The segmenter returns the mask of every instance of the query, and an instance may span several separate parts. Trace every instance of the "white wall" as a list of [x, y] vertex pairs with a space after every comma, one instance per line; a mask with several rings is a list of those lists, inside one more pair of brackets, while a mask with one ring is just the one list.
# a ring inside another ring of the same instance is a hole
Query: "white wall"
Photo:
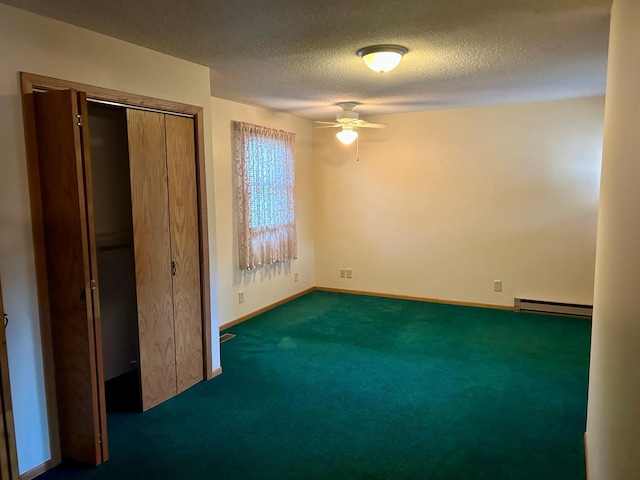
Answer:
[[[218, 264], [218, 293], [220, 326], [224, 324], [295, 294], [315, 285], [314, 268], [312, 149], [312, 121], [289, 115], [270, 111], [260, 108], [212, 97], [211, 101], [214, 153], [214, 175], [215, 179]], [[298, 246], [298, 256], [296, 260], [275, 266], [262, 267], [250, 272], [244, 272], [238, 269], [237, 238], [234, 220], [235, 196], [233, 189], [232, 121], [242, 121], [296, 133], [295, 172], [296, 219]], [[238, 303], [238, 291], [244, 291], [244, 304]], [[298, 272], [299, 280], [294, 283], [294, 272]]]
[[[20, 473], [28, 471], [50, 458], [43, 378], [43, 373], [26, 163], [18, 71], [25, 71], [204, 107], [205, 155], [207, 167], [207, 178], [212, 286], [212, 304], [215, 316], [217, 282], [216, 277], [215, 223], [213, 214], [215, 210], [212, 160], [209, 71], [203, 67], [104, 36], [0, 4], [0, 144], [2, 151], [0, 158], [0, 264], [5, 308], [11, 319], [7, 332], [7, 339]], [[219, 367], [218, 331], [213, 327], [213, 368]]]
[[587, 424], [589, 479], [594, 480], [623, 480], [640, 478], [640, 456], [637, 451], [640, 441], [640, 376], [638, 372], [640, 364], [640, 306], [638, 299], [640, 280], [640, 192], [640, 130], [638, 117], [640, 110], [640, 3], [636, 0], [613, 0], [610, 34], [600, 206], [598, 228]]
[[[344, 146], [337, 141], [331, 128], [314, 130], [314, 165], [316, 233], [316, 285], [331, 287], [498, 305], [513, 305], [513, 297], [592, 304], [597, 206], [603, 123], [603, 97], [561, 101], [391, 115], [368, 119], [390, 124], [385, 130], [360, 130], [359, 158], [356, 162], [356, 145]], [[339, 279], [340, 268], [353, 268], [353, 280]], [[493, 280], [503, 280], [503, 293], [493, 293]]]

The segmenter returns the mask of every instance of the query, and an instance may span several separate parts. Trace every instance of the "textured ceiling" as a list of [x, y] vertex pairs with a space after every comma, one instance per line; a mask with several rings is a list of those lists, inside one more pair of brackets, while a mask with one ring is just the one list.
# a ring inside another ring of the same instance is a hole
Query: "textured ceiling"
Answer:
[[[6, 3], [210, 67], [212, 95], [314, 119], [331, 119], [336, 115], [338, 102], [352, 101], [360, 104], [356, 110], [362, 115], [404, 112], [492, 104], [545, 100], [604, 94], [609, 17], [612, 0], [318, 0], [284, 0], [268, 2], [261, 0], [1, 0]], [[355, 53], [360, 47], [381, 43], [401, 44], [409, 49], [398, 69], [381, 75], [369, 70]]]

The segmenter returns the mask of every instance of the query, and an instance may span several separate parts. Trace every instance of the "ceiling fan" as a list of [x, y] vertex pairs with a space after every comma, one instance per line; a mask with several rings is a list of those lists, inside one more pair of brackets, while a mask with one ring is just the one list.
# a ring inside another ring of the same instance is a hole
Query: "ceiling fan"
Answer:
[[384, 128], [389, 125], [381, 123], [373, 123], [360, 119], [358, 113], [353, 111], [357, 104], [351, 102], [339, 103], [339, 105], [343, 110], [337, 114], [335, 122], [325, 122], [315, 121], [322, 125], [314, 128], [342, 128], [336, 135], [341, 142], [348, 145], [357, 139], [358, 135], [357, 128]]

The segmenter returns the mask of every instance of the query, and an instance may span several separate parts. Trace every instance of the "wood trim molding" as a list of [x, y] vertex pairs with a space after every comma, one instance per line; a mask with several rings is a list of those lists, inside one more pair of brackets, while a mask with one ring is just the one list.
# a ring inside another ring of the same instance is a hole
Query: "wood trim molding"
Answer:
[[222, 374], [222, 367], [217, 367], [217, 368], [212, 370], [210, 373], [211, 378], [217, 377], [218, 375]]
[[226, 323], [220, 326], [220, 331], [221, 331], [241, 323], [247, 320], [263, 313], [286, 303], [294, 299], [304, 295], [316, 289], [316, 287], [311, 287], [281, 300], [266, 306], [248, 314]]
[[19, 476], [19, 480], [31, 480], [56, 466], [58, 462], [56, 463], [52, 458], [39, 465], [25, 472]]
[[435, 303], [483, 308], [506, 310], [513, 311], [513, 307], [509, 306], [471, 302], [434, 298], [414, 296], [377, 292], [352, 290], [328, 287], [322, 287], [316, 286], [314, 290], [340, 293], [382, 297], [417, 301]]
[[71, 89], [88, 93], [87, 97], [91, 99], [100, 100], [138, 107], [159, 110], [166, 112], [195, 116], [202, 113], [202, 107], [149, 97], [143, 95], [133, 94], [77, 82], [59, 79], [26, 72], [20, 72], [22, 93], [33, 93], [34, 90], [54, 90]]
[[386, 293], [343, 289], [328, 287], [314, 286], [288, 297], [224, 324], [220, 326], [220, 332], [243, 322], [301, 296], [314, 291], [321, 291], [350, 294], [391, 298], [444, 304], [503, 310], [508, 310], [513, 311], [513, 307], [508, 306], [461, 301], [422, 297]]
[[196, 162], [198, 189], [198, 208], [200, 246], [203, 349], [203, 371], [205, 380], [213, 378], [212, 363], [211, 323], [210, 276], [204, 138], [204, 112], [203, 107], [149, 97], [21, 71], [20, 77], [28, 177], [36, 275], [37, 293], [44, 367], [44, 378], [51, 456], [50, 460], [42, 464], [37, 474], [41, 473], [61, 462], [58, 418], [53, 367], [53, 356], [51, 326], [49, 311], [49, 303], [44, 232], [40, 190], [40, 176], [38, 163], [37, 142], [32, 93], [38, 90], [52, 90], [71, 89], [85, 92], [88, 98], [166, 112], [192, 116], [195, 122]]
[[201, 268], [200, 275], [202, 314], [204, 319], [202, 332], [204, 360], [204, 379], [209, 381], [212, 377], [212, 352], [211, 335], [212, 327], [210, 278], [208, 222], [208, 212], [206, 186], [206, 165], [204, 149], [204, 126], [203, 109], [199, 108], [195, 114], [196, 169], [198, 212], [200, 243], [200, 262]]

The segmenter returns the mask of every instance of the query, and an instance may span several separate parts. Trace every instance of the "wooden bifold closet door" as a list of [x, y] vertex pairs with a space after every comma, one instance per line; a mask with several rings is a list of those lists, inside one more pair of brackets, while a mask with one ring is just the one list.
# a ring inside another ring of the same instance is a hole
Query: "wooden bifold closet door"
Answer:
[[201, 313], [197, 194], [193, 119], [148, 111], [128, 109], [127, 114], [137, 295], [140, 356], [140, 371], [143, 411], [148, 409], [179, 393], [203, 379], [202, 356], [202, 317]]
[[[92, 178], [86, 94], [71, 89], [33, 93], [33, 125], [37, 147], [38, 198], [41, 204], [46, 267], [47, 307], [50, 326], [60, 451], [64, 457], [95, 465], [108, 460], [106, 410], [99, 298], [99, 288], [93, 208]], [[142, 409], [146, 410], [185, 390], [205, 377], [203, 334], [198, 187], [196, 172], [196, 138], [193, 118], [134, 109], [126, 107], [132, 214]]]
[[82, 119], [86, 117], [86, 98], [83, 94], [70, 90], [34, 93], [35, 120], [37, 136], [40, 185], [46, 255], [46, 266], [59, 428], [61, 452], [63, 456], [95, 465], [108, 459], [99, 313], [97, 285], [97, 265], [95, 253], [92, 208], [91, 175], [87, 128], [82, 126]]
[[180, 393], [203, 379], [202, 323], [199, 242], [197, 199], [197, 185], [195, 163], [194, 122], [189, 118], [170, 115], [165, 115], [171, 233], [171, 246], [173, 266], [173, 306], [175, 329], [177, 384], [177, 393]]
[[[22, 72], [20, 73], [34, 241], [34, 250], [43, 351], [45, 384], [52, 465], [65, 458], [96, 465], [108, 460], [104, 359], [111, 365], [110, 381], [137, 370], [140, 382], [129, 395], [140, 400], [145, 411], [204, 379], [211, 379], [211, 353], [208, 248], [202, 107]], [[102, 272], [105, 278], [100, 286], [97, 252], [126, 248], [126, 266]], [[15, 470], [17, 461], [10, 448], [8, 460], [0, 450], [0, 474], [5, 478], [7, 468]], [[101, 322], [114, 334], [103, 353]], [[11, 414], [8, 399], [4, 399], [5, 427]], [[103, 297], [106, 318], [100, 318], [100, 292]], [[127, 326], [125, 340], [115, 327]], [[116, 396], [108, 398], [111, 407], [118, 408]], [[110, 382], [108, 388], [118, 390], [122, 384]], [[90, 136], [90, 123], [95, 122], [95, 136]], [[91, 119], [86, 98], [100, 106], [91, 105]], [[128, 348], [123, 356], [120, 347], [126, 341]], [[96, 162], [93, 169], [90, 156], [92, 148]], [[114, 299], [123, 301], [115, 305], [106, 301]], [[101, 229], [98, 243], [95, 225]], [[0, 367], [4, 367], [0, 350]]]

